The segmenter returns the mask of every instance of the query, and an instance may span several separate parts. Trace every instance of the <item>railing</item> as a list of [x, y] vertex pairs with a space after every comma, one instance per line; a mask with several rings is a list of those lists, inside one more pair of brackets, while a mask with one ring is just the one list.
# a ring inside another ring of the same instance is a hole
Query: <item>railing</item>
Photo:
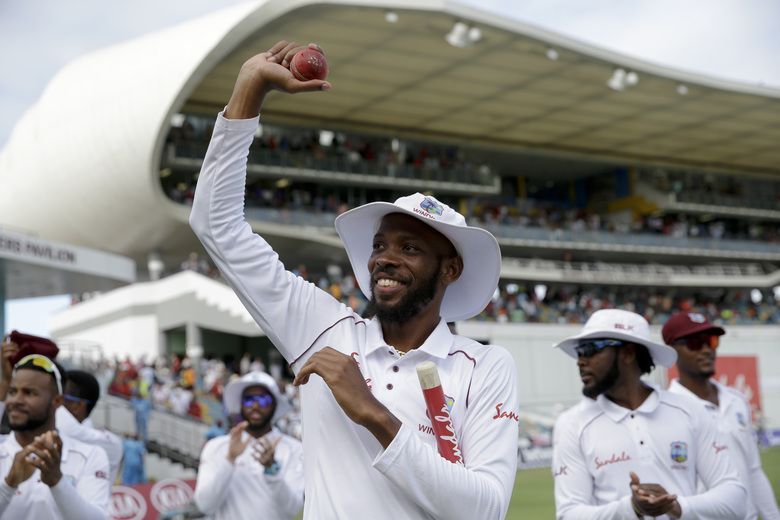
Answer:
[[[150, 414], [148, 422], [148, 428], [147, 449], [182, 464], [186, 467], [197, 468], [200, 453], [204, 443], [207, 426], [199, 421], [167, 412], [153, 409]], [[131, 402], [115, 396], [105, 395], [98, 402], [91, 416], [95, 426], [105, 428], [118, 434], [135, 434], [135, 415]]]
[[[502, 224], [486, 224], [475, 221], [470, 223], [482, 227], [492, 232], [498, 238], [522, 241], [519, 245], [539, 245], [560, 244], [570, 248], [573, 244], [588, 244], [589, 248], [598, 245], [597, 249], [626, 250], [630, 252], [630, 248], [656, 248], [671, 252], [676, 249], [683, 253], [693, 250], [720, 251], [732, 253], [732, 256], [760, 258], [766, 256], [770, 259], [780, 260], [780, 244], [777, 244], [748, 240], [694, 238], [679, 238], [662, 235], [606, 232], [598, 231], [571, 231], [559, 229], [555, 230], [525, 227]], [[528, 240], [538, 244], [527, 244]]]
[[[500, 178], [483, 165], [468, 163], [456, 163], [447, 167], [432, 167], [361, 160], [354, 161], [342, 156], [320, 155], [306, 151], [287, 151], [263, 149], [252, 149], [249, 154], [247, 171], [249, 176], [286, 177], [291, 179], [380, 187], [404, 187], [419, 190], [433, 190], [444, 193], [463, 194], [496, 194], [500, 192]], [[207, 148], [207, 144], [195, 143], [168, 144], [165, 161], [167, 166], [179, 166], [190, 169], [199, 169]]]
[[612, 283], [620, 285], [660, 285], [711, 287], [771, 287], [780, 283], [780, 269], [772, 265], [763, 266], [755, 263], [745, 264], [717, 264], [688, 266], [684, 265], [638, 264], [591, 262], [566, 262], [538, 259], [504, 258], [502, 265], [502, 275], [503, 279], [530, 280], [567, 283]]
[[250, 220], [266, 221], [281, 224], [321, 228], [318, 231], [326, 230], [328, 232], [335, 235], [334, 221], [336, 217], [336, 213], [324, 212], [314, 212], [302, 210], [294, 210], [269, 208], [247, 207], [245, 211], [246, 218]]

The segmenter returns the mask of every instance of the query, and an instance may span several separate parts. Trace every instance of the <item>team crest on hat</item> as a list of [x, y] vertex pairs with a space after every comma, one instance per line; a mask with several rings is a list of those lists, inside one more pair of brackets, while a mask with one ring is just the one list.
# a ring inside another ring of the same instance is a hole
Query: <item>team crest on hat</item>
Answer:
[[687, 461], [688, 457], [687, 443], [678, 441], [671, 443], [671, 457], [673, 461], [679, 463], [683, 463]]
[[691, 321], [695, 323], [704, 323], [707, 321], [705, 316], [699, 313], [688, 313], [688, 316]]
[[434, 215], [439, 216], [443, 215], [444, 208], [439, 202], [434, 199], [430, 197], [425, 197], [420, 204], [420, 208]]

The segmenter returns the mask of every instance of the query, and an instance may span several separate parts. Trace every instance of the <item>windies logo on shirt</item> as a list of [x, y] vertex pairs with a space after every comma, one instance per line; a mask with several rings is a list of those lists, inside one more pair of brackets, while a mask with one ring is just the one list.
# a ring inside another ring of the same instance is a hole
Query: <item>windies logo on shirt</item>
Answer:
[[681, 464], [687, 461], [688, 459], [687, 443], [679, 441], [671, 443], [671, 457], [673, 461]]

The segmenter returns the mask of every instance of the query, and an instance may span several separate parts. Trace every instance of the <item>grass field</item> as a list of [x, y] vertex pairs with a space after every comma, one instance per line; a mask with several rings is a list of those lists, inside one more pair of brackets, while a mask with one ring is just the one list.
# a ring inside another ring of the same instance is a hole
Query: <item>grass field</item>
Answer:
[[[507, 516], [507, 520], [545, 520], [554, 518], [553, 480], [549, 468], [526, 470], [518, 472], [512, 497]], [[763, 467], [773, 487], [776, 496], [780, 496], [780, 446], [762, 451]]]
[[[545, 520], [554, 519], [553, 479], [549, 468], [518, 471], [514, 490], [506, 520]], [[780, 496], [780, 446], [762, 451], [763, 467], [773, 487], [776, 496]]]

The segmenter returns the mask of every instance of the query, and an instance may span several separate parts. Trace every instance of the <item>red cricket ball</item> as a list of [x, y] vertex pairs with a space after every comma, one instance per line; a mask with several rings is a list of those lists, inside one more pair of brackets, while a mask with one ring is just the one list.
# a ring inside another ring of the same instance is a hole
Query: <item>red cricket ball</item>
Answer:
[[324, 54], [312, 48], [306, 48], [295, 54], [291, 60], [290, 69], [295, 78], [302, 81], [315, 80], [313, 79], [325, 80], [328, 74], [328, 66]]

